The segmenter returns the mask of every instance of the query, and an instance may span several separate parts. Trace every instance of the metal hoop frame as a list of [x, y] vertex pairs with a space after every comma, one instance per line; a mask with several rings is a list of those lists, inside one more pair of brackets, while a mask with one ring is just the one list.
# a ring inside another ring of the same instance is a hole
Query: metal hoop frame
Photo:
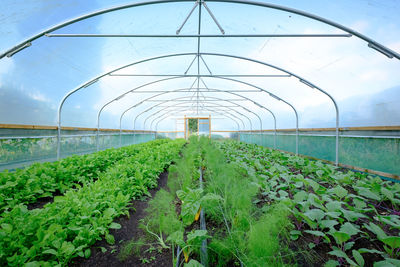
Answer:
[[[335, 22], [304, 11], [277, 5], [252, 1], [236, 0], [208, 0], [208, 2], [212, 2], [229, 3], [249, 5], [273, 9], [288, 12], [312, 19], [337, 28], [357, 37], [367, 42], [369, 47], [381, 53], [390, 58], [400, 59], [400, 54], [390, 49], [370, 38], [352, 29]], [[96, 16], [103, 14], [128, 8], [150, 5], [180, 2], [193, 2], [189, 0], [165, 0], [163, 1], [148, 1], [144, 2], [118, 6], [94, 12], [66, 21], [41, 32], [9, 49], [4, 53], [0, 54], [0, 59], [6, 56], [10, 57], [22, 50], [30, 46], [33, 41], [44, 36], [48, 35], [52, 32], [77, 22]], [[334, 103], [336, 111], [336, 164], [338, 164], [338, 148], [339, 150], [338, 139], [339, 111], [335, 100], [329, 94], [313, 84], [293, 74], [292, 75], [298, 78], [301, 82], [326, 94]], [[75, 91], [64, 97], [60, 104], [58, 112], [58, 139], [57, 158], [59, 158], [60, 150], [61, 120], [61, 111], [63, 103], [69, 95], [75, 92]], [[296, 111], [292, 105], [292, 107], [296, 114], [296, 143], [298, 143], [298, 116]], [[86, 87], [97, 81], [100, 77], [95, 80], [93, 80], [83, 85], [83, 87]], [[214, 16], [213, 19], [217, 24], [223, 35], [224, 33], [220, 25], [216, 22]], [[206, 53], [200, 53], [198, 45], [197, 56], [208, 54]], [[200, 23], [199, 26], [199, 35], [194, 37], [198, 38], [198, 42], [200, 42]], [[203, 0], [199, 0], [203, 5], [207, 8]], [[296, 153], [298, 153], [298, 146], [296, 146]], [[201, 11], [199, 8], [199, 21]], [[293, 36], [286, 36], [289, 37], [296, 37], [295, 35]], [[214, 36], [217, 37], [224, 37], [223, 36]], [[254, 59], [250, 61], [256, 62]], [[257, 62], [262, 64], [262, 62]], [[79, 87], [76, 91], [80, 89]]]

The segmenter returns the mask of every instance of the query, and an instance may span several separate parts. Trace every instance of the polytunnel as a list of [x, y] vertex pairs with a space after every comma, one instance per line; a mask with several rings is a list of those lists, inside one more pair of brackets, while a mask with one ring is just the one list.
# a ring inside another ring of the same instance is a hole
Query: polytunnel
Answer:
[[[118, 251], [131, 265], [162, 264], [181, 266], [275, 266], [288, 265], [313, 266], [399, 266], [400, 230], [399, 206], [400, 200], [400, 102], [400, 3], [394, 0], [382, 1], [258, 1], [239, 0], [73, 1], [57, 2], [44, 0], [20, 2], [5, 0], [1, 11], [0, 74], [0, 121], [1, 237], [0, 264], [5, 265], [44, 264], [117, 265], [123, 264], [105, 250]], [[192, 176], [199, 180], [194, 188], [168, 188], [186, 215], [167, 217], [185, 229], [180, 239], [178, 228], [150, 230], [157, 224], [146, 216], [144, 229], [158, 239], [160, 255], [145, 254], [134, 259], [122, 254], [127, 251], [123, 238], [116, 232], [127, 225], [112, 220], [127, 213], [128, 200], [160, 194], [146, 190], [157, 186], [157, 180], [149, 182], [146, 177], [162, 177], [162, 170], [170, 177]], [[61, 215], [61, 206], [81, 205], [74, 193], [84, 195], [92, 183], [103, 183], [108, 198], [115, 193], [116, 198], [105, 200], [93, 192], [93, 203], [115, 203], [100, 207], [88, 205], [100, 215], [89, 215], [77, 209], [69, 216], [94, 216], [102, 222], [77, 221], [65, 235], [60, 221], [58, 230], [43, 230], [43, 235], [56, 231], [69, 238], [28, 240], [23, 233], [15, 232], [17, 221], [29, 221], [31, 209]], [[234, 185], [241, 185], [257, 210], [249, 214], [227, 201], [229, 194], [218, 196], [218, 184], [224, 176], [231, 185], [223, 190], [240, 199]], [[256, 240], [259, 231], [276, 233], [265, 224], [283, 225], [289, 238], [283, 246]], [[187, 216], [193, 210], [200, 225], [187, 235]], [[205, 223], [225, 227], [222, 235], [231, 238], [229, 242], [207, 230]], [[142, 182], [133, 181], [109, 182], [106, 177], [124, 177], [120, 172], [130, 177], [142, 177]], [[283, 219], [278, 202], [288, 205], [291, 213]], [[104, 237], [107, 245], [96, 244], [106, 256], [103, 260], [93, 244]], [[172, 262], [162, 257], [162, 250], [172, 249]], [[281, 247], [273, 252], [255, 251], [257, 247]], [[217, 216], [216, 202], [224, 217], [221, 222], [210, 219]], [[93, 238], [85, 238], [82, 228], [93, 229]], [[253, 181], [252, 185], [242, 184], [239, 173]], [[218, 179], [213, 176], [223, 170], [229, 170]], [[17, 206], [25, 216], [15, 217]], [[312, 250], [299, 258], [295, 256], [305, 250]], [[130, 192], [129, 184], [142, 189]], [[21, 253], [17, 241], [26, 246]], [[250, 188], [257, 183], [258, 193]], [[5, 243], [16, 242], [6, 249]]]

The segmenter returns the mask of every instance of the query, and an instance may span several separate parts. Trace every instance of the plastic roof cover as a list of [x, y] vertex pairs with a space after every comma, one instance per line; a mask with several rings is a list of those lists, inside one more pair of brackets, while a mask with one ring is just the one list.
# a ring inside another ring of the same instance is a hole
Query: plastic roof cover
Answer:
[[[158, 130], [173, 130], [173, 118], [185, 115], [203, 115], [224, 118], [213, 121], [213, 128], [226, 130], [249, 129], [259, 129], [261, 120], [263, 129], [273, 129], [274, 122], [271, 112], [275, 115], [277, 128], [294, 128], [296, 121], [292, 106], [298, 111], [299, 127], [335, 127], [335, 110], [332, 100], [325, 94], [299, 81], [304, 79], [331, 95], [337, 102], [340, 113], [340, 126], [400, 125], [400, 59], [390, 58], [368, 46], [368, 42], [355, 36], [346, 37], [347, 32], [315, 20], [289, 12], [259, 6], [209, 1], [201, 4], [200, 35], [209, 35], [199, 39], [199, 4], [194, 10], [179, 33], [180, 38], [175, 37], [177, 29], [181, 26], [195, 5], [195, 1], [179, 1], [134, 7], [107, 13], [80, 21], [54, 31], [49, 34], [71, 34], [134, 35], [136, 37], [41, 37], [31, 42], [30, 46], [11, 56], [0, 59], [0, 123], [57, 125], [57, 107], [67, 93], [86, 84], [101, 74], [112, 72], [66, 98], [62, 111], [62, 126], [96, 127], [98, 112], [105, 104], [100, 119], [100, 128], [119, 128], [122, 113], [122, 129], [132, 129], [136, 118], [135, 129], [155, 127], [150, 122], [161, 115]], [[271, 4], [277, 4], [311, 13], [338, 23], [356, 31], [399, 53], [400, 49], [400, 1], [326, 1], [270, 1]], [[0, 53], [4, 53], [26, 39], [55, 25], [82, 15], [115, 6], [136, 3], [131, 1], [32, 1], [3, 0], [0, 15]], [[279, 37], [292, 34], [308, 35], [319, 34], [333, 35], [328, 37]], [[139, 37], [135, 35], [172, 35], [168, 38]], [[294, 75], [260, 63], [266, 63], [288, 71]], [[116, 68], [133, 63], [138, 63], [113, 72]], [[141, 61], [156, 57], [160, 58], [139, 63]], [[213, 37], [222, 35], [221, 28], [227, 37]], [[261, 61], [255, 64], [247, 58]], [[232, 35], [247, 35], [240, 38]], [[264, 37], [269, 34], [276, 37]]]

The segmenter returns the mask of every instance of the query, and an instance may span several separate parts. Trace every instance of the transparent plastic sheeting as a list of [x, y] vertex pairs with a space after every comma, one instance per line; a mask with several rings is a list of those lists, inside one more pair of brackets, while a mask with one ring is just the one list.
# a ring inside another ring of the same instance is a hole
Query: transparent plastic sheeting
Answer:
[[[11, 170], [29, 165], [34, 162], [51, 161], [56, 160], [57, 141], [56, 130], [32, 130], [12, 129], [15, 137], [5, 139], [1, 135], [0, 144], [0, 170], [8, 169]], [[97, 151], [96, 132], [70, 131], [63, 131], [63, 136], [61, 139], [61, 158], [66, 157], [71, 155], [75, 155], [91, 153]], [[128, 133], [108, 132], [100, 132], [99, 137], [99, 150], [102, 150], [113, 147], [115, 148], [123, 146], [145, 142], [155, 139], [154, 133]], [[10, 129], [6, 132], [10, 135]]]
[[[286, 69], [303, 77], [325, 90], [337, 100], [341, 114], [340, 126], [376, 126], [400, 124], [400, 74], [400, 60], [390, 59], [368, 46], [366, 42], [356, 37], [300, 38], [259, 37], [227, 38], [201, 38], [200, 42], [195, 38], [103, 38], [49, 37], [44, 36], [34, 41], [28, 47], [12, 56], [0, 59], [0, 122], [14, 124], [57, 125], [57, 109], [61, 100], [67, 93], [101, 74], [127, 64], [154, 57], [179, 53], [193, 53], [189, 55], [153, 60], [123, 69], [113, 74], [153, 75], [166, 74], [210, 75], [210, 70], [213, 75], [282, 75], [280, 71], [263, 65], [228, 57], [214, 56], [209, 54], [225, 54], [255, 59]], [[400, 51], [400, 22], [398, 18], [400, 2], [387, 0], [368, 2], [360, 0], [314, 1], [272, 0], [269, 2], [306, 11], [340, 23], [370, 37], [395, 51]], [[27, 38], [54, 25], [83, 14], [136, 1], [83, 1], [73, 0], [54, 3], [50, 1], [22, 1], [4, 0], [2, 4], [0, 31], [0, 51], [5, 51]], [[90, 18], [52, 32], [52, 34], [164, 34], [175, 35], [194, 5], [195, 1], [157, 4], [125, 9]], [[345, 32], [309, 18], [278, 10], [234, 3], [209, 2], [207, 5], [227, 35], [254, 34], [345, 34]], [[134, 124], [135, 117], [157, 103], [148, 101], [134, 108], [129, 108], [147, 98], [157, 94], [149, 91], [168, 91], [189, 88], [195, 83], [192, 91], [170, 93], [158, 96], [151, 100], [159, 100], [183, 97], [204, 100], [208, 97], [222, 97], [222, 102], [211, 101], [203, 106], [228, 105], [224, 100], [238, 97], [225, 93], [208, 92], [196, 93], [198, 86], [195, 77], [185, 77], [161, 82], [140, 88], [141, 93], [130, 93], [106, 106], [100, 117], [100, 127], [118, 129], [121, 114], [128, 109], [122, 119], [122, 129], [150, 129], [150, 123], [145, 124], [146, 117], [162, 108], [155, 108], [139, 116]], [[318, 91], [311, 88], [294, 77], [235, 77], [240, 80], [270, 91], [293, 105], [299, 111], [299, 128], [335, 126], [335, 110], [330, 98]], [[74, 94], [66, 100], [62, 112], [62, 126], [97, 127], [97, 115], [102, 106], [129, 90], [163, 78], [147, 76], [107, 76]], [[295, 117], [291, 107], [261, 91], [254, 92], [255, 88], [242, 83], [205, 76], [198, 87], [247, 91], [240, 93], [274, 112], [277, 120], [277, 128], [294, 128]], [[237, 101], [243, 106], [260, 115], [264, 129], [272, 129], [274, 125], [271, 114], [250, 101]], [[206, 9], [202, 7], [201, 34], [221, 35], [220, 30]], [[196, 35], [198, 31], [198, 7], [183, 27], [179, 35]], [[237, 130], [236, 125], [229, 119], [216, 121], [213, 127], [228, 130]], [[259, 127], [257, 117], [241, 108], [233, 107], [252, 119], [253, 128]], [[159, 124], [159, 130], [170, 130], [170, 121], [166, 120]], [[214, 108], [199, 106], [203, 112], [214, 112]], [[244, 117], [244, 129], [250, 130], [250, 124]], [[204, 54], [201, 59], [194, 57], [198, 51]], [[164, 105], [179, 105], [176, 101]]]
[[[340, 136], [340, 148], [339, 163], [393, 174], [400, 175], [400, 167], [398, 159], [400, 158], [400, 138], [393, 136], [393, 138], [388, 137], [382, 138], [378, 136], [372, 137], [373, 136], [366, 137], [358, 136], [350, 137]], [[310, 156], [317, 158], [331, 161], [335, 161], [335, 151], [332, 149], [335, 144], [335, 136], [322, 136], [299, 134], [299, 154]], [[247, 134], [249, 133], [240, 133], [240, 140], [248, 143], [252, 143], [273, 148], [274, 142], [274, 138], [273, 133], [269, 134], [265, 133], [261, 134], [257, 133]], [[285, 151], [295, 152], [295, 134], [282, 133], [277, 133], [276, 148]]]

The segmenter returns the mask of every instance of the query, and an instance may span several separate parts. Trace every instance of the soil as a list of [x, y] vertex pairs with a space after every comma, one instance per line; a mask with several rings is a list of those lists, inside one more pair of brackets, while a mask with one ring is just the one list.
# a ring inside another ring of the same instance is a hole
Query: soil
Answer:
[[[114, 222], [118, 223], [122, 226], [121, 229], [114, 230], [110, 230], [110, 234], [114, 235], [115, 241], [115, 245], [110, 245], [103, 239], [96, 242], [91, 248], [91, 255], [88, 259], [82, 258], [76, 258], [72, 260], [69, 266], [120, 266], [172, 266], [172, 254], [169, 250], [156, 248], [152, 249], [148, 246], [143, 246], [138, 256], [131, 254], [126, 260], [122, 261], [117, 257], [125, 242], [133, 239], [145, 238], [146, 234], [139, 226], [140, 220], [146, 216], [145, 210], [148, 206], [148, 200], [133, 200], [131, 206], [129, 217], [124, 216], [117, 219]], [[167, 187], [168, 172], [166, 171], [160, 174], [157, 188], [149, 190], [152, 197], [162, 188]], [[103, 253], [100, 248], [102, 247], [107, 249], [107, 251]]]

